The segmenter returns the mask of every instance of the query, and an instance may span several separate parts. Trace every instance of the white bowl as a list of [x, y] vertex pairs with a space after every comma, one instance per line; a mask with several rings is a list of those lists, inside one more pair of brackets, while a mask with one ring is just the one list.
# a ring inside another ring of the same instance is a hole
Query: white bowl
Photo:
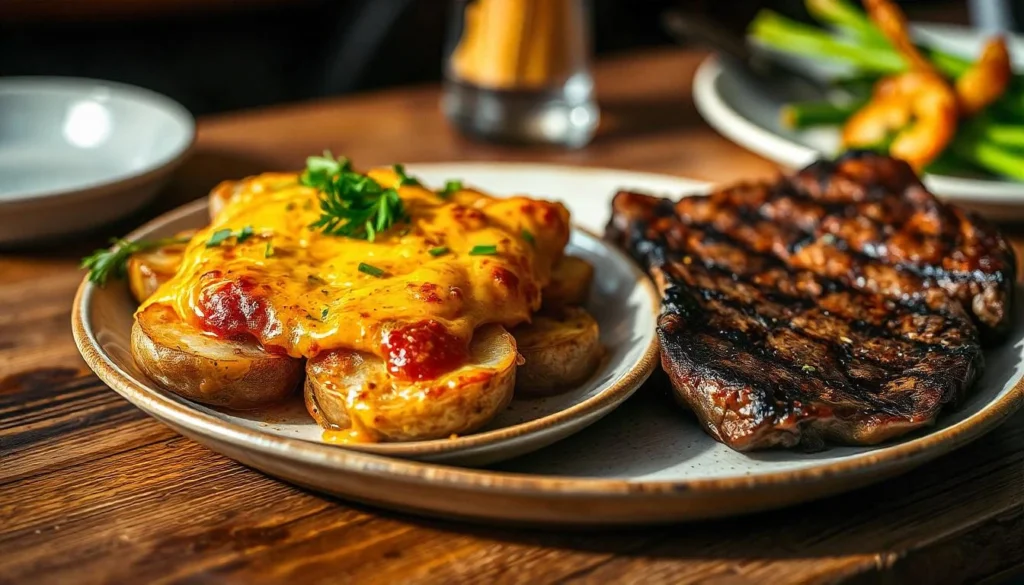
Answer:
[[183, 106], [168, 98], [140, 88], [104, 81], [68, 78], [27, 77], [0, 79], [0, 244], [37, 240], [82, 231], [124, 216], [150, 201], [192, 146], [195, 135], [195, 121]]

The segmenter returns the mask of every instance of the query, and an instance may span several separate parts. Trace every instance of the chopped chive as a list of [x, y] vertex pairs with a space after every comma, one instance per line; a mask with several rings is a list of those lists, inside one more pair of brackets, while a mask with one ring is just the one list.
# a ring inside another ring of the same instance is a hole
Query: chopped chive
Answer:
[[521, 232], [522, 238], [526, 241], [533, 247], [536, 243], [533, 234], [529, 231], [524, 228]]
[[427, 252], [432, 256], [436, 256], [434, 257], [440, 256], [446, 254], [449, 250], [449, 248], [445, 246], [441, 246], [432, 248]]
[[358, 266], [359, 271], [372, 276], [379, 277], [377, 278], [384, 276], [385, 271], [379, 268], [372, 265], [360, 262]]
[[273, 257], [275, 252], [272, 240], [267, 240], [265, 247], [264, 257], [267, 258]]
[[499, 252], [496, 245], [476, 245], [470, 250], [469, 255], [495, 255]]
[[236, 243], [241, 243], [248, 239], [254, 235], [254, 231], [251, 225], [247, 225], [240, 229], [237, 234], [230, 229], [225, 228], [217, 231], [212, 235], [210, 239], [206, 244], [207, 249], [219, 246], [229, 238], [236, 237]]
[[441, 198], [445, 199], [454, 194], [454, 193], [463, 189], [463, 184], [461, 180], [455, 179], [451, 179], [446, 182], [444, 188], [438, 194]]
[[236, 237], [236, 242], [241, 243], [248, 239], [254, 235], [254, 231], [251, 225], [245, 225], [239, 232]]
[[216, 247], [229, 238], [233, 233], [231, 229], [222, 229], [213, 233], [206, 245], [207, 248], [211, 248]]
[[327, 318], [329, 311], [330, 310], [326, 307], [322, 309], [321, 314], [321, 321], [323, 321]]
[[801, 369], [806, 373], [813, 373], [817, 370], [816, 369], [815, 367], [807, 364], [804, 364]]

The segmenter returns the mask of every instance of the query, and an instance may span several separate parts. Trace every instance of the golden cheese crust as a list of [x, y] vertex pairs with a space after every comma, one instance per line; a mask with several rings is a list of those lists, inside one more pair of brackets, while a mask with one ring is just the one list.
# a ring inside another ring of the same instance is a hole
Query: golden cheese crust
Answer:
[[[569, 235], [569, 213], [561, 204], [521, 197], [496, 198], [468, 189], [445, 195], [417, 185], [403, 185], [393, 169], [377, 169], [367, 175], [386, 188], [396, 187], [410, 218], [369, 241], [328, 235], [309, 227], [319, 216], [318, 191], [300, 184], [297, 174], [272, 173], [218, 186], [211, 195], [212, 219], [210, 226], [198, 232], [186, 248], [180, 269], [145, 301], [139, 311], [156, 304], [170, 307], [185, 323], [226, 340], [251, 335], [269, 352], [303, 359], [340, 349], [362, 352], [385, 360], [393, 377], [412, 381], [434, 378], [459, 366], [466, 358], [473, 331], [488, 323], [511, 327], [528, 321], [541, 304], [541, 291], [550, 282], [552, 268], [561, 257]], [[230, 237], [219, 245], [207, 245], [215, 235], [226, 230], [234, 234], [252, 232], [244, 238]]]

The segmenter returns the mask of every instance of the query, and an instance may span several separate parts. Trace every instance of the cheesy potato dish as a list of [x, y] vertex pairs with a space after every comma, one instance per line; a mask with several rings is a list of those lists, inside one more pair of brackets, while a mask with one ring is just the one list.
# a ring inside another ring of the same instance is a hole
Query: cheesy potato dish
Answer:
[[304, 173], [270, 173], [218, 185], [210, 195], [210, 225], [156, 246], [135, 243], [124, 270], [139, 302], [132, 337], [132, 355], [141, 369], [164, 388], [201, 403], [237, 409], [253, 408], [284, 400], [302, 388], [309, 414], [337, 441], [410, 441], [443, 438], [476, 430], [507, 406], [515, 391], [535, 395], [561, 391], [583, 382], [596, 368], [601, 355], [596, 321], [582, 309], [594, 271], [587, 263], [564, 255], [570, 232], [570, 214], [561, 204], [523, 196], [496, 198], [453, 181], [434, 191], [408, 175], [400, 165], [357, 173], [346, 160], [313, 156]]

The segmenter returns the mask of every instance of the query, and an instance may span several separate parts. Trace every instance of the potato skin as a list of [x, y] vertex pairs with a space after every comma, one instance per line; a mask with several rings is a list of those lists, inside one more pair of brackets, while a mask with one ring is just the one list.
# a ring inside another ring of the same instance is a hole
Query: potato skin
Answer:
[[580, 306], [586, 302], [594, 276], [594, 267], [581, 258], [570, 256], [564, 256], [553, 267], [551, 281], [542, 291], [543, 307], [550, 309], [555, 309], [568, 306]]
[[[375, 356], [344, 350], [326, 352], [308, 361], [304, 391], [307, 410], [320, 425], [330, 430], [356, 430], [364, 441], [412, 441], [448, 438], [453, 435], [472, 432], [488, 422], [510, 402], [515, 386], [517, 355], [514, 339], [501, 327], [493, 325], [479, 329], [471, 346], [471, 363], [437, 379], [418, 382], [395, 381], [387, 372], [383, 360]], [[353, 405], [357, 405], [353, 420]]]
[[254, 342], [242, 342], [209, 337], [179, 319], [171, 308], [153, 304], [136, 316], [131, 338], [131, 349], [134, 360], [143, 372], [162, 387], [183, 397], [200, 403], [240, 410], [250, 409], [277, 403], [291, 395], [297, 388], [303, 374], [303, 360], [266, 353]]
[[241, 192], [241, 188], [245, 185], [245, 181], [226, 180], [215, 186], [208, 196], [208, 211], [211, 222], [215, 220], [222, 210], [224, 209], [234, 196]]
[[[158, 287], [173, 276], [177, 271], [181, 263], [186, 244], [174, 244], [149, 251], [134, 254], [128, 259], [127, 270], [129, 287], [135, 299], [141, 303], [154, 293]], [[194, 236], [196, 229], [177, 233], [175, 237], [189, 237]]]
[[569, 390], [581, 384], [596, 370], [604, 354], [599, 338], [598, 324], [584, 309], [577, 307], [567, 307], [562, 309], [538, 313], [530, 324], [520, 325], [512, 330], [520, 353], [526, 362], [518, 368], [516, 391], [527, 396], [548, 396]]

